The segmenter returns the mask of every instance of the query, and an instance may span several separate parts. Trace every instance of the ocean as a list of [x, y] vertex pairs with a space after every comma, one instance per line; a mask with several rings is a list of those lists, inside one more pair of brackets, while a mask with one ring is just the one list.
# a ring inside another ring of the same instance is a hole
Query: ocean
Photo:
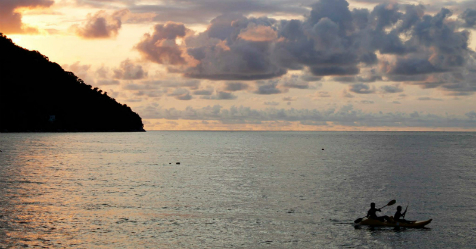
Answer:
[[[440, 132], [217, 132], [195, 131], [152, 131], [143, 133], [0, 133], [0, 248], [38, 247], [47, 248], [476, 248], [476, 133]], [[397, 205], [408, 206], [407, 220], [434, 220], [424, 229], [354, 228], [353, 221], [366, 215], [372, 201], [380, 208], [394, 198], [398, 203], [382, 209], [381, 215], [393, 215]]]

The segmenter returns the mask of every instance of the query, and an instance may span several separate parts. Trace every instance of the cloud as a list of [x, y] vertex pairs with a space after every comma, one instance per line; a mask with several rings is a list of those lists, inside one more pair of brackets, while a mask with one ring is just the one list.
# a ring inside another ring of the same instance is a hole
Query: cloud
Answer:
[[376, 92], [375, 87], [370, 87], [369, 85], [365, 84], [354, 84], [349, 87], [349, 91], [354, 93], [361, 94], [371, 94]]
[[278, 122], [297, 122], [307, 125], [321, 126], [336, 125], [370, 127], [445, 127], [476, 128], [476, 116], [473, 111], [468, 113], [464, 116], [442, 116], [429, 113], [413, 113], [391, 112], [386, 113], [380, 112], [376, 113], [366, 112], [356, 109], [351, 105], [343, 106], [339, 108], [331, 108], [321, 111], [314, 109], [286, 109], [268, 108], [264, 110], [253, 109], [249, 107], [241, 106], [237, 107], [233, 106], [227, 109], [219, 105], [198, 108], [188, 107], [183, 110], [178, 110], [174, 108], [166, 109], [149, 106], [141, 112], [141, 116], [146, 119], [163, 119], [176, 120], [180, 119], [189, 120], [217, 121], [228, 124], [258, 124], [269, 121]]
[[259, 26], [255, 23], [249, 23], [247, 27], [244, 29], [240, 30], [238, 37], [244, 40], [259, 42], [266, 42], [275, 40], [277, 38], [277, 34], [276, 32], [272, 27], [268, 26], [261, 25]]
[[171, 93], [167, 95], [170, 96], [171, 96], [179, 100], [191, 100], [192, 98], [189, 91], [185, 89], [181, 88], [177, 88]]
[[429, 97], [419, 97], [418, 100], [425, 101], [443, 101], [442, 99]]
[[86, 21], [79, 25], [73, 25], [72, 28], [77, 35], [85, 39], [103, 39], [116, 37], [122, 25], [121, 19], [128, 14], [128, 10], [123, 10], [117, 11], [109, 15], [106, 11], [102, 10], [92, 14], [87, 14]]
[[278, 82], [277, 80], [270, 80], [268, 81], [258, 81], [257, 84], [257, 90], [253, 93], [259, 94], [266, 95], [275, 94], [279, 94], [283, 92], [281, 90], [277, 88]]
[[464, 22], [464, 26], [470, 28], [476, 28], [476, 10], [472, 9], [467, 9], [459, 16]]
[[213, 95], [203, 96], [202, 99], [206, 99], [221, 100], [232, 100], [237, 98], [236, 96], [231, 93], [222, 91], [217, 91], [215, 95]]
[[403, 92], [403, 90], [400, 86], [400, 84], [396, 83], [398, 84], [390, 85], [381, 86], [380, 90], [381, 89], [383, 93], [396, 93]]
[[249, 85], [245, 83], [239, 82], [226, 82], [224, 88], [225, 91], [238, 91], [245, 90], [249, 88]]
[[2, 0], [0, 3], [0, 32], [7, 34], [15, 34], [36, 33], [38, 32], [37, 28], [33, 27], [27, 25], [22, 22], [22, 14], [17, 10], [20, 8], [26, 8], [30, 9], [37, 8], [48, 8], [54, 4], [54, 0], [24, 0], [20, 1], [14, 0]]
[[282, 100], [285, 101], [296, 101], [297, 99], [297, 97], [283, 97]]
[[194, 96], [195, 95], [200, 95], [209, 96], [213, 94], [215, 90], [212, 88], [209, 88], [200, 90], [193, 91]]
[[374, 101], [368, 100], [361, 100], [360, 103], [365, 104], [374, 104]]
[[[276, 21], [267, 17], [257, 18], [246, 18], [241, 15], [236, 14], [220, 15], [211, 21], [206, 31], [195, 36], [190, 36], [185, 39], [188, 48], [187, 53], [194, 58], [197, 62], [196, 66], [190, 67], [184, 72], [186, 77], [210, 79], [213, 80], [251, 80], [268, 79], [284, 75], [286, 70], [278, 66], [271, 57], [272, 41], [265, 40], [258, 38], [262, 41], [246, 40], [239, 37], [240, 33], [249, 31], [248, 27], [270, 27]], [[252, 34], [247, 34], [248, 40]]]
[[315, 96], [321, 98], [325, 98], [330, 97], [332, 96], [328, 93], [330, 92], [324, 91], [318, 91], [320, 92], [316, 92]]
[[119, 68], [115, 69], [114, 70], [114, 78], [119, 79], [130, 80], [134, 80], [146, 78], [148, 74], [143, 69], [141, 65], [134, 65], [132, 61], [129, 59], [125, 59], [127, 60], [122, 61]]
[[147, 60], [161, 64], [179, 65], [187, 63], [185, 59], [182, 55], [182, 49], [176, 44], [176, 39], [185, 37], [186, 33], [191, 31], [182, 24], [167, 22], [169, 23], [155, 25], [152, 35], [147, 33], [139, 43], [135, 47]]
[[[280, 0], [279, 2], [273, 1], [262, 1], [244, 0], [240, 1], [220, 0], [194, 1], [196, 0], [180, 0], [180, 6], [175, 2], [164, 1], [159, 4], [153, 5], [149, 2], [145, 3], [137, 2], [129, 4], [129, 9], [135, 13], [154, 13], [154, 22], [168, 22], [166, 21], [182, 22], [188, 24], [206, 24], [208, 21], [221, 14], [240, 13], [247, 16], [250, 14], [264, 15], [269, 14], [282, 13], [285, 15], [293, 15], [298, 17], [308, 13], [307, 8], [309, 4], [302, 1], [296, 1]], [[310, 3], [316, 0], [311, 0]]]
[[276, 106], [279, 105], [279, 102], [271, 101], [273, 102], [264, 102], [264, 105]]
[[111, 85], [118, 85], [121, 83], [117, 80], [100, 80], [96, 82], [96, 85], [100, 86]]
[[468, 118], [472, 120], [476, 120], [476, 112], [474, 111], [470, 111], [472, 112], [469, 112], [465, 114]]
[[70, 65], [66, 64], [62, 65], [62, 68], [66, 71], [70, 71], [72, 72], [81, 79], [88, 84], [90, 84], [94, 82], [94, 77], [90, 76], [89, 71], [91, 67], [91, 65], [88, 65], [82, 64], [78, 61]]
[[342, 97], [347, 98], [352, 98], [355, 96], [353, 95], [346, 91], [348, 90], [344, 89], [342, 92]]
[[[475, 92], [473, 77], [475, 52], [468, 46], [470, 32], [466, 29], [474, 26], [474, 13], [469, 8], [456, 18], [450, 9], [444, 8], [435, 13], [428, 12], [423, 5], [388, 3], [377, 4], [373, 9], [350, 9], [347, 0], [320, 0], [313, 4], [298, 6], [296, 2], [283, 0], [276, 6], [267, 1], [231, 1], [195, 1], [183, 0], [191, 6], [173, 9], [170, 5], [156, 6], [137, 5], [132, 8], [135, 13], [145, 13], [147, 6], [152, 12], [165, 14], [157, 19], [177, 20], [184, 17], [184, 13], [194, 7], [204, 12], [194, 16], [188, 16], [186, 20], [210, 20], [205, 31], [193, 33], [182, 23], [156, 24], [153, 34], [147, 34], [135, 47], [146, 60], [166, 65], [170, 72], [179, 73], [188, 78], [216, 80], [239, 81], [271, 80], [282, 76], [283, 82], [278, 85], [259, 85], [256, 93], [263, 94], [278, 93], [290, 88], [306, 89], [310, 86], [305, 82], [316, 81], [331, 76], [334, 81], [358, 84], [350, 89], [362, 93], [371, 93], [374, 89], [362, 89], [363, 83], [385, 81], [419, 85], [425, 88], [437, 88], [451, 95], [461, 96], [470, 95]], [[254, 17], [248, 13], [270, 13], [279, 9], [285, 13], [302, 13], [307, 7], [311, 9], [301, 20], [280, 18]], [[302, 71], [298, 78], [283, 77], [290, 70]], [[167, 12], [179, 14], [172, 18]], [[427, 80], [431, 75], [439, 80]], [[213, 13], [223, 13], [212, 18]], [[395, 91], [387, 87], [383, 91]]]
[[307, 81], [302, 80], [300, 76], [298, 75], [292, 75], [288, 77], [283, 77], [281, 81], [283, 82], [281, 87], [288, 88], [305, 89], [309, 89], [309, 82]]

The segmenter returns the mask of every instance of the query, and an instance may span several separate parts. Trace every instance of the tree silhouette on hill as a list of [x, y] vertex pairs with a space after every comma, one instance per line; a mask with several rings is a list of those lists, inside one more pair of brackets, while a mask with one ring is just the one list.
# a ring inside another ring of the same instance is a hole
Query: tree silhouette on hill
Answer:
[[63, 132], [144, 131], [141, 117], [125, 104], [121, 104], [101, 90], [86, 84], [71, 72], [64, 71], [57, 63], [50, 62], [48, 58], [37, 51], [30, 51], [14, 44], [11, 40], [0, 32], [0, 132]]

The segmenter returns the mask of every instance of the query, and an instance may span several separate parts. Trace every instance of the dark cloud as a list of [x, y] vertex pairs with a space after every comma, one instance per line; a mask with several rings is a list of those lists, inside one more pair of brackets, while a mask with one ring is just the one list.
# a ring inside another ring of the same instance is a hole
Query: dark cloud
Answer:
[[425, 74], [438, 73], [445, 72], [445, 69], [437, 67], [430, 62], [426, 59], [422, 58], [403, 58], [398, 60], [396, 64], [388, 71], [389, 74], [400, 75], [412, 75]]
[[426, 80], [428, 76], [426, 75], [389, 75], [385, 76], [387, 77], [389, 81], [402, 82], [418, 82]]
[[182, 55], [182, 49], [176, 44], [176, 38], [184, 37], [189, 30], [182, 24], [172, 23], [171, 22], [164, 24], [159, 24], [155, 25], [153, 34], [145, 34], [143, 38], [135, 47], [146, 59], [161, 64], [180, 65], [186, 63], [185, 59]]
[[205, 89], [193, 91], [193, 95], [198, 95], [209, 96], [213, 94], [215, 90], [212, 88], [207, 88], [209, 89]]
[[446, 95], [457, 96], [463, 96], [472, 95], [476, 90], [476, 72], [473, 71], [471, 65], [466, 65], [468, 66], [462, 69], [458, 72], [450, 72], [438, 74], [429, 75], [423, 80], [410, 82], [411, 84], [420, 86], [425, 89], [437, 88], [443, 90]]
[[343, 0], [321, 0], [312, 5], [312, 8], [309, 19], [306, 21], [311, 25], [316, 24], [323, 19], [328, 19], [337, 24], [338, 24], [339, 32], [344, 32], [348, 30], [352, 30], [352, 15], [349, 9], [349, 5], [347, 1]]
[[147, 81], [143, 81], [141, 82], [148, 85], [152, 85], [156, 87], [167, 88], [188, 88], [192, 90], [198, 90], [201, 84], [199, 80], [194, 80], [174, 79], [169, 79], [167, 80], [161, 80]]
[[[181, 73], [186, 77], [200, 79], [239, 81], [252, 80], [267, 80], [283, 76], [290, 70], [300, 70], [305, 74], [297, 79], [284, 79], [279, 85], [260, 84], [256, 93], [265, 94], [279, 93], [290, 88], [306, 89], [310, 86], [304, 82], [321, 80], [324, 76], [332, 76], [334, 80], [342, 82], [361, 83], [350, 89], [360, 93], [367, 93], [373, 89], [365, 89], [362, 83], [367, 83], [386, 80], [420, 85], [425, 88], [435, 87], [454, 95], [469, 95], [474, 93], [470, 66], [474, 61], [473, 50], [469, 48], [469, 31], [461, 28], [464, 21], [466, 27], [473, 25], [473, 12], [469, 9], [462, 13], [458, 19], [452, 18], [452, 11], [444, 8], [435, 13], [424, 13], [427, 6], [407, 4], [385, 3], [377, 4], [372, 10], [364, 9], [350, 9], [346, 0], [321, 0], [309, 5], [311, 11], [301, 20], [278, 20], [266, 17], [246, 17], [246, 14], [271, 5], [271, 1], [220, 2], [212, 0], [191, 2], [183, 0], [199, 9], [207, 4], [211, 9], [206, 16], [221, 8], [221, 15], [211, 18], [206, 31], [193, 34], [182, 24], [157, 24], [153, 35], [146, 34], [143, 39], [136, 47], [146, 59], [161, 64], [167, 64], [170, 72]], [[263, 13], [296, 5], [290, 1], [283, 0]], [[464, 77], [457, 80], [457, 85], [448, 77], [439, 77], [438, 81], [426, 78], [446, 74], [459, 74]], [[181, 8], [164, 6], [171, 14]], [[176, 38], [183, 40], [180, 45], [175, 42]], [[232, 85], [225, 91], [235, 91]], [[152, 11], [160, 11], [156, 5]], [[393, 91], [389, 88], [382, 91]], [[190, 7], [182, 7], [184, 11]], [[146, 6], [135, 6], [141, 8]]]
[[285, 101], [295, 101], [298, 99], [295, 97], [283, 97], [282, 100]]
[[171, 96], [179, 100], [191, 100], [192, 98], [189, 91], [185, 89], [181, 88], [177, 88], [171, 93], [167, 95], [170, 96]]
[[128, 12], [128, 10], [123, 10], [117, 11], [109, 15], [106, 11], [102, 10], [92, 15], [90, 14], [87, 15], [87, 20], [80, 25], [76, 25], [72, 26], [76, 34], [81, 37], [87, 39], [101, 39], [115, 37], [118, 33], [122, 25], [122, 19]]
[[374, 7], [374, 8], [370, 14], [369, 18], [370, 24], [374, 30], [378, 32], [382, 31], [386, 28], [391, 27], [397, 23], [401, 18], [402, 14], [399, 10], [398, 4], [394, 3], [383, 3]]
[[376, 92], [375, 87], [370, 87], [369, 85], [365, 84], [354, 84], [349, 87], [349, 91], [354, 92], [352, 93], [363, 94], [371, 94]]
[[35, 27], [31, 27], [26, 25], [22, 23], [22, 14], [15, 11], [19, 8], [27, 8], [31, 9], [36, 8], [47, 8], [53, 5], [55, 1], [51, 0], [0, 0], [0, 32], [7, 34], [37, 33], [38, 31]]
[[265, 82], [263, 81], [258, 81], [257, 84], [257, 90], [253, 93], [259, 94], [266, 95], [283, 93], [282, 92], [281, 90], [277, 88], [278, 82], [277, 80], [270, 80]]
[[199, 80], [174, 80], [172, 81], [164, 81], [162, 82], [162, 86], [167, 87], [186, 87], [190, 89], [194, 90], [198, 89], [201, 84]]
[[310, 82], [321, 81], [322, 79], [322, 77], [315, 76], [307, 72], [306, 73], [306, 74], [301, 75], [300, 78], [301, 80]]
[[381, 89], [383, 93], [396, 93], [403, 92], [403, 90], [400, 86], [399, 84], [395, 84], [393, 85], [389, 85], [381, 86], [381, 88], [379, 89]]
[[277, 102], [271, 101], [273, 102], [264, 102], [264, 105], [276, 106], [280, 104]]
[[[252, 39], [249, 35], [245, 40], [240, 34], [249, 30], [250, 25], [256, 29], [270, 30], [272, 24], [276, 21], [268, 18], [246, 18], [241, 15], [233, 14], [219, 16], [212, 20], [207, 30], [199, 35], [187, 37], [185, 41], [188, 47], [187, 53], [191, 56], [198, 62], [196, 66], [189, 67], [185, 72], [185, 76], [195, 78], [202, 78], [216, 80], [251, 80], [268, 79], [284, 75], [286, 73], [286, 69], [280, 67], [271, 59], [272, 45], [272, 41], [264, 40], [258, 37]], [[258, 31], [255, 30], [254, 35], [258, 35]]]
[[226, 82], [225, 85], [224, 90], [227, 91], [238, 91], [245, 90], [249, 88], [249, 85], [245, 83], [239, 82]]
[[236, 96], [229, 92], [219, 91], [217, 91], [215, 95], [203, 96], [202, 99], [206, 99], [221, 100], [232, 100], [237, 98]]
[[460, 18], [464, 20], [464, 26], [467, 27], [472, 28], [476, 28], [476, 10], [472, 9], [466, 9], [460, 16]]
[[156, 99], [167, 93], [166, 90], [162, 89], [152, 82], [150, 81], [144, 81], [137, 83], [132, 83], [132, 81], [128, 81], [129, 83], [122, 85], [122, 89], [121, 93], [124, 94], [128, 93], [133, 95], [137, 97], [141, 97], [141, 99], [145, 99], [145, 97]]
[[114, 72], [114, 78], [119, 79], [130, 80], [134, 80], [146, 78], [148, 74], [143, 69], [141, 65], [136, 65], [129, 59], [125, 59], [127, 60], [122, 61], [119, 68], [115, 69]]
[[425, 101], [443, 101], [442, 99], [429, 97], [419, 97], [418, 100]]
[[374, 101], [367, 100], [363, 100], [361, 101], [360, 102], [360, 103], [365, 104], [374, 104]]

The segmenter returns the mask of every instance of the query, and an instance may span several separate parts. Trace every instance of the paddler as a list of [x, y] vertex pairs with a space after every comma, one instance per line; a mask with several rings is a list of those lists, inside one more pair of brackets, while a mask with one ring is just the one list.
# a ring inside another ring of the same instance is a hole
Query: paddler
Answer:
[[406, 209], [402, 214], [401, 212], [402, 208], [401, 206], [397, 206], [397, 210], [393, 218], [394, 218], [395, 222], [407, 222], [406, 220], [401, 217], [404, 217], [407, 211]]
[[376, 212], [381, 212], [381, 209], [376, 209], [375, 207], [375, 203], [371, 203], [371, 208], [369, 209], [366, 217], [370, 219], [373, 219], [378, 220], [382, 222], [385, 222], [385, 220], [388, 220], [388, 216], [378, 216], [377, 217]]

